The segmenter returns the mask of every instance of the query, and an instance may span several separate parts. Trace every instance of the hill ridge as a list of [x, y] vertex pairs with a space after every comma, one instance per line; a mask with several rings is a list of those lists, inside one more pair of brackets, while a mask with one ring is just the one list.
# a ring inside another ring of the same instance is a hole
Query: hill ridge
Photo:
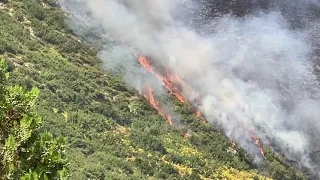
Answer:
[[[237, 179], [242, 178], [263, 179], [267, 176], [277, 179], [303, 179], [301, 173], [289, 166], [269, 149], [265, 150], [267, 159], [257, 171], [252, 157], [245, 152], [242, 148], [235, 146], [211, 125], [202, 123], [193, 113], [191, 107], [180, 103], [172, 97], [166, 97], [175, 104], [180, 119], [187, 124], [187, 128], [177, 129], [170, 127], [164, 118], [153, 109], [143, 96], [134, 90], [126, 86], [120, 74], [113, 72], [106, 72], [101, 69], [101, 63], [97, 56], [98, 50], [85, 42], [83, 38], [77, 38], [72, 31], [66, 27], [65, 22], [66, 17], [63, 11], [59, 9], [54, 0], [10, 0], [4, 4], [5, 8], [0, 11], [1, 34], [0, 45], [0, 52], [10, 65], [9, 69], [12, 73], [10, 81], [16, 84], [20, 84], [28, 88], [37, 87], [41, 90], [36, 109], [38, 114], [44, 117], [44, 131], [50, 131], [56, 136], [64, 136], [68, 138], [67, 150], [66, 154], [70, 162], [70, 179], [216, 179]], [[190, 128], [194, 134], [189, 138], [183, 138], [184, 134]], [[24, 26], [25, 21], [21, 21], [21, 16], [29, 22], [30, 28]]]

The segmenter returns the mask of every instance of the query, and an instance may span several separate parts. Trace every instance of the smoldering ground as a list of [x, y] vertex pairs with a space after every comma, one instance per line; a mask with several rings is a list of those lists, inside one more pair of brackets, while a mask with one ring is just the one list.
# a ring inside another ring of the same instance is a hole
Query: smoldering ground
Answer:
[[[80, 23], [73, 22], [73, 30], [81, 35], [93, 30], [100, 33], [100, 38], [105, 39], [102, 45], [100, 56], [104, 63], [106, 68], [123, 67], [128, 84], [139, 89], [139, 85], [146, 80], [141, 68], [137, 64], [137, 60], [125, 46], [128, 46], [142, 54], [150, 56], [157, 63], [177, 73], [192, 87], [193, 91], [186, 90], [182, 93], [192, 102], [194, 90], [202, 96], [200, 108], [209, 122], [219, 126], [230, 139], [237, 141], [240, 145], [253, 154], [259, 154], [256, 146], [250, 142], [250, 138], [245, 129], [255, 132], [265, 145], [269, 145], [290, 159], [297, 161], [302, 165], [317, 171], [318, 168], [309, 156], [320, 146], [320, 123], [319, 104], [320, 92], [318, 78], [314, 70], [316, 60], [314, 58], [318, 43], [319, 22], [316, 15], [307, 13], [311, 11], [318, 12], [311, 7], [318, 6], [317, 1], [303, 2], [295, 1], [285, 4], [275, 1], [268, 1], [261, 4], [257, 1], [238, 1], [245, 3], [237, 5], [229, 4], [229, 8], [234, 6], [234, 11], [223, 6], [227, 11], [219, 12], [218, 5], [210, 1], [194, 2], [190, 0], [173, 1], [169, 0], [111, 0], [107, 1], [99, 0], [86, 1], [82, 0], [59, 0], [63, 7], [72, 14], [74, 19]], [[113, 40], [123, 46], [114, 45]], [[155, 89], [163, 92], [160, 87]], [[204, 2], [208, 4], [202, 6]]]

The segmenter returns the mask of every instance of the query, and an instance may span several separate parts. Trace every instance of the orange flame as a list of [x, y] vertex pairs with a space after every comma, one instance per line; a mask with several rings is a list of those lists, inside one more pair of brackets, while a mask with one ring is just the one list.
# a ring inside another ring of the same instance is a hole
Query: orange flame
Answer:
[[152, 67], [147, 60], [148, 59], [144, 56], [140, 56], [138, 59], [141, 65], [145, 67], [146, 69], [147, 70], [154, 75], [159, 79], [161, 80], [164, 78], [160, 77], [162, 76], [154, 72]]
[[[183, 103], [187, 103], [181, 94], [181, 93], [178, 87], [174, 85], [173, 81], [174, 82], [178, 82], [181, 86], [186, 87], [186, 84], [176, 73], [173, 77], [167, 70], [166, 72], [166, 76], [164, 77], [154, 71], [153, 68], [149, 62], [148, 63], [147, 57], [143, 56], [140, 56], [138, 59], [139, 63], [149, 72], [154, 75], [155, 75], [156, 78], [163, 82], [165, 86], [171, 94], [175, 96], [179, 101]], [[202, 117], [200, 111], [197, 111], [196, 114], [197, 117], [202, 119], [202, 123], [206, 123], [205, 119]]]
[[259, 149], [261, 154], [264, 158], [265, 159], [266, 159], [265, 154], [263, 150], [262, 146], [259, 139], [257, 137], [253, 132], [249, 131], [249, 135], [253, 138], [254, 142], [257, 146]]
[[[174, 82], [179, 83], [182, 87], [186, 87], [187, 86], [185, 82], [176, 74], [173, 76], [168, 72], [166, 72], [166, 76], [164, 77], [154, 72], [153, 68], [149, 63], [146, 57], [141, 55], [138, 59], [141, 65], [145, 67], [148, 71], [154, 75], [161, 81], [162, 81], [171, 94], [175, 96], [180, 102], [186, 103], [185, 99], [182, 96], [178, 87], [174, 85], [173, 81]], [[155, 102], [152, 94], [152, 90], [150, 87], [149, 92], [149, 100], [153, 107], [163, 116], [167, 119], [170, 125], [172, 124], [170, 116], [161, 111], [158, 105], [158, 102]], [[243, 126], [252, 138], [259, 149], [262, 156], [266, 159], [264, 152], [261, 145], [260, 141], [253, 132], [250, 131], [245, 128], [244, 123]], [[201, 118], [203, 123], [206, 123], [206, 121], [202, 116], [200, 111], [196, 111], [195, 113], [198, 118]]]
[[[164, 76], [163, 81], [166, 87], [172, 95], [174, 95], [179, 101], [183, 103], [185, 102], [184, 98], [180, 95], [180, 89], [179, 91], [178, 87], [174, 86], [171, 80], [169, 80], [166, 76], [165, 78]], [[168, 73], [167, 76], [169, 76]]]
[[201, 112], [200, 111], [196, 111], [196, 116], [199, 117], [201, 116]]
[[177, 87], [172, 83], [173, 79], [167, 72], [167, 75], [164, 77], [163, 77], [159, 74], [155, 72], [154, 71], [152, 66], [150, 65], [145, 56], [140, 56], [138, 59], [141, 65], [145, 67], [147, 71], [148, 71], [154, 75], [156, 76], [156, 78], [163, 82], [165, 86], [169, 91], [172, 95], [173, 95], [181, 102], [185, 102], [185, 101], [181, 94], [180, 96], [180, 91], [178, 87]]
[[206, 123], [206, 121], [201, 114], [201, 112], [200, 111], [196, 111], [195, 113], [198, 118], [201, 118], [203, 123]]
[[148, 63], [146, 57], [142, 56], [140, 56], [138, 60], [139, 60], [139, 61], [148, 71], [153, 72], [152, 66]]
[[167, 114], [162, 110], [161, 109], [159, 106], [159, 102], [154, 100], [153, 91], [153, 89], [149, 87], [148, 94], [148, 98], [150, 103], [153, 107], [153, 108], [157, 110], [159, 114], [167, 119], [169, 124], [172, 125], [172, 120], [171, 116]]
[[189, 133], [185, 133], [184, 136], [185, 139], [190, 137], [190, 134]]

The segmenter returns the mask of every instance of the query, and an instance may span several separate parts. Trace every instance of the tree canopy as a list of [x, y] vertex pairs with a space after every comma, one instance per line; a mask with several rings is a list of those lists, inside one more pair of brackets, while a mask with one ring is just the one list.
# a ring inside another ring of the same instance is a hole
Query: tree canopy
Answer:
[[67, 161], [64, 155], [64, 146], [65, 142], [64, 138], [55, 138], [49, 133], [40, 132], [39, 129], [42, 123], [42, 118], [32, 111], [36, 99], [39, 93], [38, 88], [33, 88], [29, 91], [28, 91], [18, 85], [10, 86], [6, 83], [9, 75], [6, 71], [7, 67], [4, 60], [0, 58], [0, 78], [1, 82], [0, 87], [0, 167], [0, 179], [63, 179], [67, 177], [67, 172], [66, 167]]

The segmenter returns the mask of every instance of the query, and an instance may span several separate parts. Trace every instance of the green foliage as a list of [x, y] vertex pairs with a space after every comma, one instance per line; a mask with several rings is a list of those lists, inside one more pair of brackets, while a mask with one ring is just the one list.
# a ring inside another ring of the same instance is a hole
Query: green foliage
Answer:
[[[20, 115], [19, 123], [13, 124], [9, 131], [20, 135], [7, 137], [3, 144], [7, 143], [7, 147], [13, 149], [8, 154], [6, 161], [8, 165], [13, 163], [13, 173], [23, 173], [22, 179], [36, 179], [66, 176], [65, 166], [65, 158], [63, 154], [63, 139], [52, 137], [61, 136], [66, 137], [65, 153], [69, 160], [70, 179], [200, 179], [201, 177], [215, 179], [225, 171], [225, 167], [232, 168], [250, 175], [257, 177], [252, 171], [254, 167], [253, 158], [240, 147], [232, 145], [229, 140], [210, 124], [204, 124], [193, 114], [191, 106], [177, 102], [173, 97], [167, 99], [177, 105], [175, 109], [182, 126], [178, 128], [169, 126], [165, 119], [158, 114], [142, 96], [125, 85], [120, 74], [106, 72], [100, 69], [101, 62], [96, 55], [98, 50], [79, 38], [72, 35], [65, 25], [65, 15], [57, 6], [55, 0], [11, 0], [0, 13], [0, 34], [4, 36], [0, 40], [0, 52], [9, 62], [11, 74], [9, 80], [10, 84], [20, 84], [23, 88], [12, 86], [11, 94], [21, 111], [26, 112]], [[260, 173], [279, 178], [280, 174], [294, 179], [299, 172], [278, 159], [271, 153]], [[37, 93], [36, 87], [41, 90], [35, 105], [36, 112], [43, 118], [43, 125], [40, 129], [41, 119], [30, 112]], [[31, 146], [23, 149], [21, 159], [13, 150], [21, 143]], [[39, 165], [28, 168], [18, 163], [20, 169], [16, 168], [16, 162], [20, 162]], [[97, 32], [85, 34], [100, 40]], [[8, 91], [7, 86], [0, 85], [0, 92]], [[184, 139], [183, 134], [192, 131], [190, 138]], [[37, 154], [29, 160], [25, 158], [31, 154]], [[276, 168], [268, 167], [273, 161]], [[18, 128], [23, 129], [21, 134], [17, 133]], [[45, 132], [53, 132], [53, 136]], [[52, 174], [42, 174], [48, 171]], [[4, 71], [2, 77], [5, 82]]]
[[1, 114], [0, 119], [0, 160], [0, 178], [12, 179], [16, 179], [20, 178], [25, 179], [46, 179], [63, 178], [67, 176], [65, 166], [67, 162], [63, 155], [64, 151], [64, 139], [60, 138], [54, 139], [50, 133], [39, 133], [42, 121], [40, 117], [33, 113], [31, 110], [39, 93], [38, 89], [34, 87], [31, 91], [27, 91], [23, 88], [19, 86], [8, 86], [6, 80], [8, 77], [4, 60], [0, 60], [0, 78], [2, 82], [0, 88], [1, 93], [0, 102], [0, 110]]
[[42, 4], [40, 4], [36, 2], [40, 2], [36, 0], [24, 0], [24, 4], [26, 9], [27, 10], [31, 13], [29, 14], [40, 20], [44, 20], [46, 16], [46, 12], [45, 11], [41, 5]]
[[43, 0], [43, 2], [49, 5], [54, 7], [58, 7], [58, 2], [55, 0]]

